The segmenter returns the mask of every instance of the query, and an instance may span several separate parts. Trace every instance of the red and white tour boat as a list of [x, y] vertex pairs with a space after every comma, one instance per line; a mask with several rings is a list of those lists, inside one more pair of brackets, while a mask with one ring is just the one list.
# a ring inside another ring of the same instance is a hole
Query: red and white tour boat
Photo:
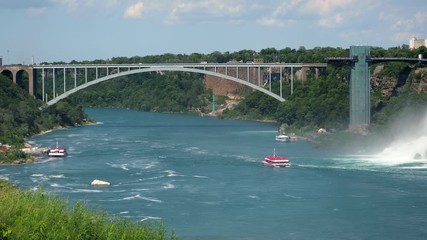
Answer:
[[65, 157], [67, 154], [67, 152], [65, 148], [61, 147], [59, 147], [58, 142], [56, 146], [57, 147], [51, 148], [50, 147], [47, 151], [47, 155], [50, 157]]
[[273, 154], [265, 157], [262, 162], [267, 165], [277, 167], [290, 167], [291, 165], [291, 164], [288, 158], [282, 156], [276, 155], [275, 150], [274, 150]]

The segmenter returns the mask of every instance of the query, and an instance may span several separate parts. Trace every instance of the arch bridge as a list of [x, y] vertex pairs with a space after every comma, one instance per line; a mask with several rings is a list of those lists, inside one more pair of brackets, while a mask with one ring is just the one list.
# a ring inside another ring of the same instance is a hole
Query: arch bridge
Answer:
[[[5, 66], [0, 66], [0, 73], [8, 76], [13, 80], [14, 84], [22, 78], [22, 73], [27, 71], [29, 80], [28, 87], [30, 95], [36, 96], [37, 90], [37, 86], [41, 86], [41, 94], [40, 98], [49, 105], [52, 105], [74, 93], [93, 85], [112, 79], [128, 75], [150, 72], [162, 73], [171, 71], [196, 73], [213, 76], [221, 79], [225, 79], [245, 85], [262, 92], [280, 101], [285, 101], [283, 94], [283, 81], [288, 79], [291, 83], [291, 92], [293, 92], [293, 83], [295, 75], [295, 68], [306, 73], [309, 68], [315, 68], [317, 73], [319, 68], [324, 68], [328, 65], [324, 63], [254, 63], [180, 63], [168, 64], [164, 63], [154, 64], [72, 64], [50, 65], [35, 65], [27, 66], [23, 65]], [[280, 89], [278, 93], [272, 92], [272, 87], [273, 75], [277, 76], [280, 83]], [[40, 77], [42, 84], [37, 84]]]

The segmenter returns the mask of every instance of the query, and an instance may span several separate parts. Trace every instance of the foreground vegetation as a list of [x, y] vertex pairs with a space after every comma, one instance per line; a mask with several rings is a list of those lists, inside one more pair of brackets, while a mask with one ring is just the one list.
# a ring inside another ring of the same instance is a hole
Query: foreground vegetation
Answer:
[[41, 190], [33, 191], [23, 191], [9, 184], [3, 180], [0, 180], [0, 239], [4, 240], [9, 239], [77, 239], [81, 240], [104, 239], [145, 239], [150, 240], [159, 239], [178, 239], [173, 232], [169, 237], [162, 223], [151, 224], [141, 223], [135, 223], [125, 219], [116, 219], [109, 217], [102, 211], [95, 211], [88, 208], [82, 203], [78, 203], [71, 207], [69, 203], [63, 200], [58, 197], [49, 195]]

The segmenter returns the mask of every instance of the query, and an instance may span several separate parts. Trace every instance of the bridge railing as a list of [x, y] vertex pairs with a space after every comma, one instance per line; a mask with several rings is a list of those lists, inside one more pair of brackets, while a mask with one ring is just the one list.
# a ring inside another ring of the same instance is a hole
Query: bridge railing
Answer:
[[[367, 56], [365, 60], [370, 63], [375, 64], [375, 63], [388, 62], [400, 62], [415, 63], [419, 63], [424, 65], [427, 64], [427, 59], [398, 57], [373, 57]], [[325, 61], [329, 63], [354, 63], [358, 61], [357, 57], [353, 57], [333, 57], [325, 58]]]
[[265, 68], [272, 67], [277, 67], [288, 68], [292, 67], [296, 68], [309, 67], [317, 67], [322, 68], [327, 67], [327, 63], [171, 63], [151, 64], [142, 63], [138, 64], [57, 64], [33, 65], [33, 69], [71, 68], [139, 68], [162, 67], [188, 67], [192, 68], [217, 67], [261, 67]]

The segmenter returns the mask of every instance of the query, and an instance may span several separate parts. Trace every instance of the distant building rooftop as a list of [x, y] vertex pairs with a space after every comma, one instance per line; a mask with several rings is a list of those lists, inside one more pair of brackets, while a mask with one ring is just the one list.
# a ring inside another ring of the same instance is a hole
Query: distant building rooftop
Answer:
[[409, 45], [410, 49], [416, 49], [422, 46], [423, 46], [427, 47], [427, 39], [417, 39], [416, 37], [412, 37], [409, 42]]

